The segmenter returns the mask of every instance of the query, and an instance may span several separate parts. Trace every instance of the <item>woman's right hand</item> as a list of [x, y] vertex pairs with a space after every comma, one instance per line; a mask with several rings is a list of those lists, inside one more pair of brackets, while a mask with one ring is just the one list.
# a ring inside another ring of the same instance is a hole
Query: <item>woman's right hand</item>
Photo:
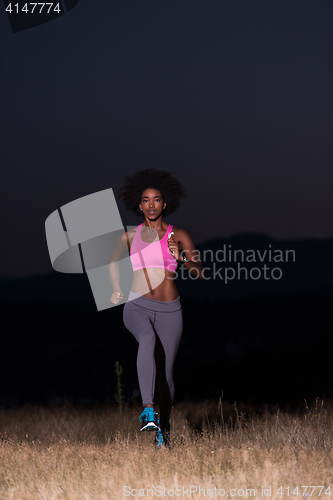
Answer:
[[111, 297], [110, 301], [114, 303], [114, 304], [118, 304], [119, 302], [123, 297], [123, 291], [122, 293], [121, 289], [118, 289], [114, 291]]

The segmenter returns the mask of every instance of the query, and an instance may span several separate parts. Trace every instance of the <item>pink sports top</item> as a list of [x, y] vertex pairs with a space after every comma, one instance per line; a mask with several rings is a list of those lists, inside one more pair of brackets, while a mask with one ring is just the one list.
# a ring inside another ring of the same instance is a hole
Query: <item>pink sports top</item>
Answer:
[[143, 223], [142, 223], [137, 227], [130, 250], [130, 258], [132, 263], [133, 271], [136, 271], [145, 268], [162, 268], [175, 271], [177, 267], [177, 261], [170, 253], [167, 241], [168, 237], [172, 230], [173, 226], [169, 224], [165, 234], [161, 240], [150, 243], [144, 242], [141, 237], [141, 231]]

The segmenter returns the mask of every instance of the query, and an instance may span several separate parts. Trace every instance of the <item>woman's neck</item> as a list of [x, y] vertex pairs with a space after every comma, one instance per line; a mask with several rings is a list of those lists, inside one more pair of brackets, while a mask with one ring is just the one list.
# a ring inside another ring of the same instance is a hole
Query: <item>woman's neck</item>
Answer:
[[159, 231], [159, 230], [163, 229], [163, 224], [162, 217], [156, 221], [150, 221], [146, 219], [144, 223], [142, 223], [142, 226], [145, 227], [149, 228], [153, 230]]

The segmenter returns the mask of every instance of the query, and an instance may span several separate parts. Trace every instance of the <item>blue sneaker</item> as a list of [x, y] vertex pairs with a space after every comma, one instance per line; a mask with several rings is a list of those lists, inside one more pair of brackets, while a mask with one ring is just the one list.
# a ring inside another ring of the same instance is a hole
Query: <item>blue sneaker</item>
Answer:
[[142, 420], [142, 423], [140, 431], [154, 431], [159, 430], [159, 426], [156, 424], [158, 415], [157, 412], [155, 412], [153, 408], [149, 407], [145, 407], [139, 418], [140, 423]]
[[[157, 430], [155, 435], [154, 444], [157, 448], [161, 448], [169, 445], [170, 437], [170, 422], [167, 427], [162, 429]], [[158, 424], [160, 423], [160, 419], [158, 419]]]
[[161, 430], [157, 430], [155, 435], [154, 444], [156, 447], [157, 448], [161, 448], [165, 446], [165, 444], [162, 431]]

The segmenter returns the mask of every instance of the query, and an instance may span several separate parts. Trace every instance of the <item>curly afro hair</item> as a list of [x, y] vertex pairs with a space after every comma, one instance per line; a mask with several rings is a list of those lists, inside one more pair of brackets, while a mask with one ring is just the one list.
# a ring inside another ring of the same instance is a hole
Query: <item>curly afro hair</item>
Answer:
[[132, 174], [125, 176], [125, 180], [123, 186], [119, 189], [117, 194], [123, 201], [127, 210], [131, 210], [135, 214], [141, 217], [144, 217], [142, 212], [138, 206], [141, 201], [142, 192], [148, 188], [154, 188], [160, 192], [166, 205], [166, 207], [163, 212], [163, 217], [172, 214], [180, 205], [180, 200], [187, 197], [185, 188], [171, 173], [167, 171], [151, 168], [148, 169], [136, 171]]

